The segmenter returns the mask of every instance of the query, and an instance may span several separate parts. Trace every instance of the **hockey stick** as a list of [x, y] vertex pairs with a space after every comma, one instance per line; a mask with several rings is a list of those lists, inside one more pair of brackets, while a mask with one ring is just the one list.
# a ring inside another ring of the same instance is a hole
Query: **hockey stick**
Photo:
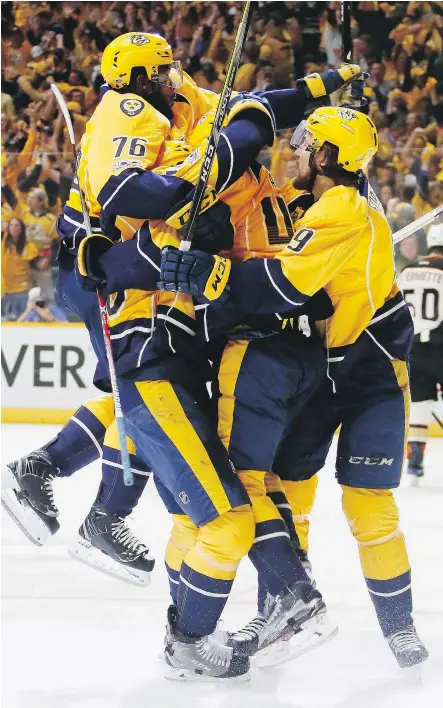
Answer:
[[[115, 415], [118, 432], [121, 457], [123, 472], [124, 484], [128, 486], [133, 485], [134, 481], [126, 438], [123, 415], [112, 350], [110, 334], [105, 299], [97, 288], [97, 296], [100, 313], [104, 341], [108, 364], [114, 403]], [[73, 151], [75, 166], [75, 173], [78, 183], [82, 209], [85, 230], [88, 235], [92, 233], [89, 213], [80, 184], [78, 173], [80, 158], [80, 154], [76, 151], [74, 131], [68, 108], [64, 98], [57, 86], [51, 83], [51, 88], [55, 96], [64, 117]]]
[[189, 217], [180, 246], [180, 250], [187, 251], [191, 248], [192, 239], [196, 220], [206, 190], [209, 177], [218, 144], [226, 113], [240, 61], [248, 29], [251, 6], [251, 1], [247, 0], [245, 4], [241, 20], [238, 29], [223, 88], [221, 93], [208, 142], [190, 210]]
[[352, 51], [353, 47], [351, 33], [351, 1], [343, 1], [341, 4], [342, 40], [343, 48], [343, 61], [346, 63], [352, 63]]
[[443, 214], [443, 205], [441, 205], [424, 215], [410, 224], [397, 231], [393, 235], [394, 244], [398, 243], [409, 236], [413, 235], [417, 231], [431, 223], [436, 219]]

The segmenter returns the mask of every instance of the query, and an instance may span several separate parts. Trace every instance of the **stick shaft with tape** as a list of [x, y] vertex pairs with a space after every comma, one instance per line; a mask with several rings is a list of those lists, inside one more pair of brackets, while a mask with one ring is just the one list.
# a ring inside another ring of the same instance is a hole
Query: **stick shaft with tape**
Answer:
[[421, 229], [425, 227], [441, 216], [443, 213], [443, 205], [440, 205], [430, 212], [424, 215], [393, 234], [393, 240], [395, 244], [412, 235]]
[[353, 48], [351, 32], [351, 1], [343, 1], [341, 4], [341, 26], [342, 32], [343, 54], [343, 61], [347, 63], [352, 63], [352, 52]]
[[245, 4], [241, 21], [239, 25], [223, 88], [219, 100], [210, 136], [208, 142], [190, 210], [189, 217], [179, 250], [186, 251], [190, 249], [196, 220], [207, 186], [211, 169], [216, 152], [228, 105], [235, 80], [248, 30], [249, 21], [251, 10], [251, 2], [247, 0]]
[[[123, 414], [122, 410], [114, 360], [112, 350], [111, 340], [105, 300], [102, 294], [97, 289], [97, 296], [100, 313], [103, 335], [107, 359], [114, 404], [116, 423], [118, 431], [121, 459], [123, 470], [124, 483], [129, 486], [134, 483], [126, 437]], [[92, 233], [89, 213], [80, 184], [78, 175], [80, 155], [76, 151], [74, 131], [68, 108], [64, 98], [57, 86], [52, 83], [51, 88], [56, 98], [65, 120], [73, 150], [75, 165], [75, 172], [79, 185], [79, 189], [85, 230], [88, 235]]]

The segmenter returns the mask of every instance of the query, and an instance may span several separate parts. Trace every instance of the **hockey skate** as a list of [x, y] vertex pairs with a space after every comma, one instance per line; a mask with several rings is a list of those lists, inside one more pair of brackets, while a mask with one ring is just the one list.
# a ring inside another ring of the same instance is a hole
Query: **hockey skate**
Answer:
[[410, 475], [410, 480], [411, 486], [418, 486], [420, 478], [424, 477], [424, 467], [423, 463], [424, 457], [425, 443], [421, 442], [408, 442], [408, 461], [407, 474]]
[[[338, 627], [328, 619], [325, 604], [321, 601], [319, 605], [310, 610], [306, 607], [307, 618], [304, 619], [302, 609], [299, 613], [298, 618], [289, 617], [286, 627], [273, 639], [269, 629], [270, 620], [259, 614], [240, 630], [229, 634], [228, 644], [254, 658], [255, 665], [260, 668], [272, 666], [290, 661], [332, 639], [338, 632]], [[265, 609], [265, 616], [275, 612], [276, 604], [271, 596], [268, 596], [268, 603]], [[320, 594], [316, 593], [317, 597], [321, 600]], [[311, 601], [308, 605], [312, 605]]]
[[387, 638], [387, 642], [393, 653], [397, 661], [400, 668], [408, 668], [424, 662], [430, 655], [424, 645], [419, 638], [414, 625], [410, 626], [393, 634]]
[[30, 541], [41, 546], [59, 529], [59, 524], [56, 518], [59, 512], [54, 502], [52, 484], [53, 479], [57, 476], [59, 471], [52, 456], [45, 449], [39, 449], [7, 465], [2, 477], [2, 490], [1, 497], [3, 506], [17, 525]]
[[250, 664], [248, 656], [223, 642], [218, 632], [201, 638], [190, 637], [176, 631], [176, 607], [172, 604], [168, 610], [168, 623], [166, 630], [165, 651], [164, 656], [167, 666], [165, 677], [170, 680], [186, 682], [209, 682], [218, 684], [223, 683], [229, 684], [246, 682], [250, 680], [249, 668]]
[[79, 538], [76, 544], [69, 549], [69, 554], [74, 558], [123, 581], [138, 586], [148, 586], [150, 582], [150, 573], [154, 566], [155, 561], [148, 549], [132, 532], [124, 517], [109, 513], [101, 508], [93, 506], [79, 530]]

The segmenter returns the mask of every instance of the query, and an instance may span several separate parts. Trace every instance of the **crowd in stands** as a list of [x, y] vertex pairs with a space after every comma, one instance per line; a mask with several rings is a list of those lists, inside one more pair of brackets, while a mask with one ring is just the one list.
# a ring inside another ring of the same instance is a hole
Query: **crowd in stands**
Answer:
[[[174, 53], [200, 87], [220, 92], [243, 6], [243, 2], [153, 2], [2, 2], [2, 191], [2, 319], [16, 319], [31, 311], [46, 320], [31, 303], [44, 303], [47, 311], [54, 300], [54, 283], [57, 246], [56, 219], [68, 197], [74, 167], [72, 151], [65, 125], [49, 85], [56, 83], [66, 100], [73, 122], [77, 145], [99, 99], [101, 54], [106, 45], [122, 32], [135, 31], [162, 34], [174, 48]], [[395, 231], [443, 202], [443, 2], [352, 2], [353, 61], [360, 64], [369, 75], [366, 92], [370, 114], [379, 129], [380, 147], [368, 173]], [[298, 77], [342, 63], [340, 2], [257, 2], [234, 88], [249, 91], [293, 86]], [[261, 153], [260, 160], [271, 170], [278, 184], [291, 177], [293, 166], [289, 131], [278, 136], [273, 147]], [[397, 251], [398, 268], [426, 250], [424, 231], [402, 242]], [[27, 297], [30, 287], [39, 287], [39, 298]], [[55, 320], [64, 316], [52, 305]]]

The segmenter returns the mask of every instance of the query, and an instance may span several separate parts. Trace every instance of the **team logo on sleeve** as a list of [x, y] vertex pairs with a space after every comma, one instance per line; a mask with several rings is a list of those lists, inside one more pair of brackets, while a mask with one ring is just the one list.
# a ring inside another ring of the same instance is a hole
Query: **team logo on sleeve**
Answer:
[[187, 164], [192, 166], [194, 164], [200, 159], [200, 148], [198, 147], [187, 157], [186, 162]]
[[120, 103], [120, 107], [124, 114], [130, 117], [136, 116], [136, 115], [140, 114], [144, 107], [144, 103], [138, 99], [130, 98], [132, 99], [125, 99]]

